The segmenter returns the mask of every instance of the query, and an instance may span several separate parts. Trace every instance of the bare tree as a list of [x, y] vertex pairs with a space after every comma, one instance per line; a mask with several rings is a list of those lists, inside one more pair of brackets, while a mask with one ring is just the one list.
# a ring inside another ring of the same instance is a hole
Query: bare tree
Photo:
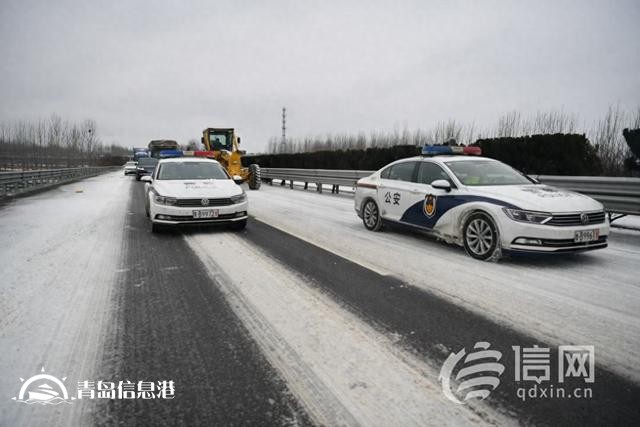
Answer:
[[622, 131], [625, 115], [620, 109], [619, 105], [609, 108], [603, 120], [599, 121], [595, 129], [592, 141], [597, 148], [599, 156], [601, 160], [604, 174], [608, 176], [614, 176], [623, 174], [624, 168], [624, 160], [627, 153], [627, 147], [622, 138]]

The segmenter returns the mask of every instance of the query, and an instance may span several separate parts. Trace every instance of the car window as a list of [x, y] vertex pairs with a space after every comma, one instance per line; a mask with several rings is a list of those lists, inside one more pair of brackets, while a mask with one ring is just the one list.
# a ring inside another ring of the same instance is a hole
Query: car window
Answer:
[[413, 179], [415, 167], [417, 162], [403, 162], [391, 166], [389, 169], [389, 173], [387, 179], [393, 180], [397, 180], [411, 182]]
[[391, 167], [387, 167], [380, 173], [380, 177], [384, 179], [388, 179], [390, 173]]
[[451, 184], [453, 184], [450, 178], [447, 174], [439, 165], [429, 161], [421, 162], [418, 172], [417, 181], [419, 183], [430, 185], [433, 181], [438, 180], [447, 180]]
[[157, 179], [162, 180], [178, 180], [203, 179], [229, 179], [229, 177], [223, 168], [217, 163], [209, 161], [204, 161], [202, 162], [177, 162], [163, 163], [157, 173]]
[[152, 158], [141, 158], [138, 163], [138, 166], [154, 166], [158, 163], [158, 159]]

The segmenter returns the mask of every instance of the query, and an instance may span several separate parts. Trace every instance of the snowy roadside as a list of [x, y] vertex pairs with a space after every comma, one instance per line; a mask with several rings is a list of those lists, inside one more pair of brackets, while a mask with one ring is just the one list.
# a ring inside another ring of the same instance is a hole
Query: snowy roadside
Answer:
[[390, 338], [378, 332], [325, 295], [310, 286], [307, 280], [275, 262], [264, 252], [238, 237], [236, 233], [212, 232], [184, 236], [188, 243], [206, 265], [212, 278], [221, 285], [231, 305], [273, 365], [279, 370], [293, 391], [319, 423], [328, 425], [457, 425], [485, 423], [510, 424], [514, 421], [506, 419], [486, 405], [478, 404], [475, 409], [483, 414], [482, 418], [467, 406], [451, 405], [442, 394], [437, 379], [438, 373], [411, 355], [399, 349]]
[[117, 272], [123, 238], [128, 189], [131, 179], [123, 177], [120, 171], [61, 186], [35, 196], [15, 200], [0, 209], [0, 257], [2, 264], [0, 291], [0, 393], [2, 397], [0, 425], [81, 425], [90, 404], [60, 404], [54, 412], [39, 405], [27, 405], [14, 402], [10, 398], [17, 396], [21, 385], [20, 378], [26, 379], [44, 371], [60, 379], [65, 378], [70, 394], [74, 395], [78, 381], [95, 380], [94, 375], [105, 328], [110, 316], [110, 296]]
[[637, 285], [637, 261], [640, 257], [640, 235], [617, 239], [614, 232], [608, 249], [587, 253], [574, 257], [530, 258], [506, 260], [499, 263], [484, 263], [473, 260], [460, 249], [420, 235], [394, 230], [378, 233], [367, 232], [354, 212], [352, 198], [263, 185], [260, 191], [249, 193], [251, 214], [260, 220], [380, 273], [393, 275], [417, 287], [432, 291], [478, 313], [550, 343], [596, 345], [598, 360], [614, 372], [640, 383], [640, 371], [633, 355], [640, 351], [640, 289]]

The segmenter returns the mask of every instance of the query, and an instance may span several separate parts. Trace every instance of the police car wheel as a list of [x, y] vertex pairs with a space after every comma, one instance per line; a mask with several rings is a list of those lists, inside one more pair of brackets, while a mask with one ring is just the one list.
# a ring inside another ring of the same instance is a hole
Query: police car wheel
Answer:
[[363, 207], [363, 222], [365, 226], [368, 230], [375, 231], [379, 231], [382, 226], [382, 221], [379, 210], [378, 205], [372, 200], [368, 200]]
[[476, 259], [483, 260], [487, 260], [491, 258], [496, 251], [498, 240], [498, 234], [495, 225], [488, 215], [484, 213], [474, 213], [466, 221], [463, 229], [464, 233], [463, 237], [465, 249], [469, 255]]

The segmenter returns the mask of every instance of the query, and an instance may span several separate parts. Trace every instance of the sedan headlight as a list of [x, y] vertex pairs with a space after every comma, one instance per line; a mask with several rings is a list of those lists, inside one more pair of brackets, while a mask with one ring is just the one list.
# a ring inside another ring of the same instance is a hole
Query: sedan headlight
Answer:
[[176, 203], [176, 198], [172, 197], [166, 197], [158, 194], [154, 192], [154, 201], [158, 204], [171, 205], [175, 205]]
[[247, 197], [245, 192], [244, 191], [240, 194], [235, 196], [230, 197], [231, 201], [235, 204], [237, 204], [246, 201]]
[[533, 223], [540, 224], [544, 224], [552, 218], [552, 214], [547, 212], [531, 211], [506, 208], [503, 208], [503, 210], [507, 216], [511, 219], [515, 221]]

